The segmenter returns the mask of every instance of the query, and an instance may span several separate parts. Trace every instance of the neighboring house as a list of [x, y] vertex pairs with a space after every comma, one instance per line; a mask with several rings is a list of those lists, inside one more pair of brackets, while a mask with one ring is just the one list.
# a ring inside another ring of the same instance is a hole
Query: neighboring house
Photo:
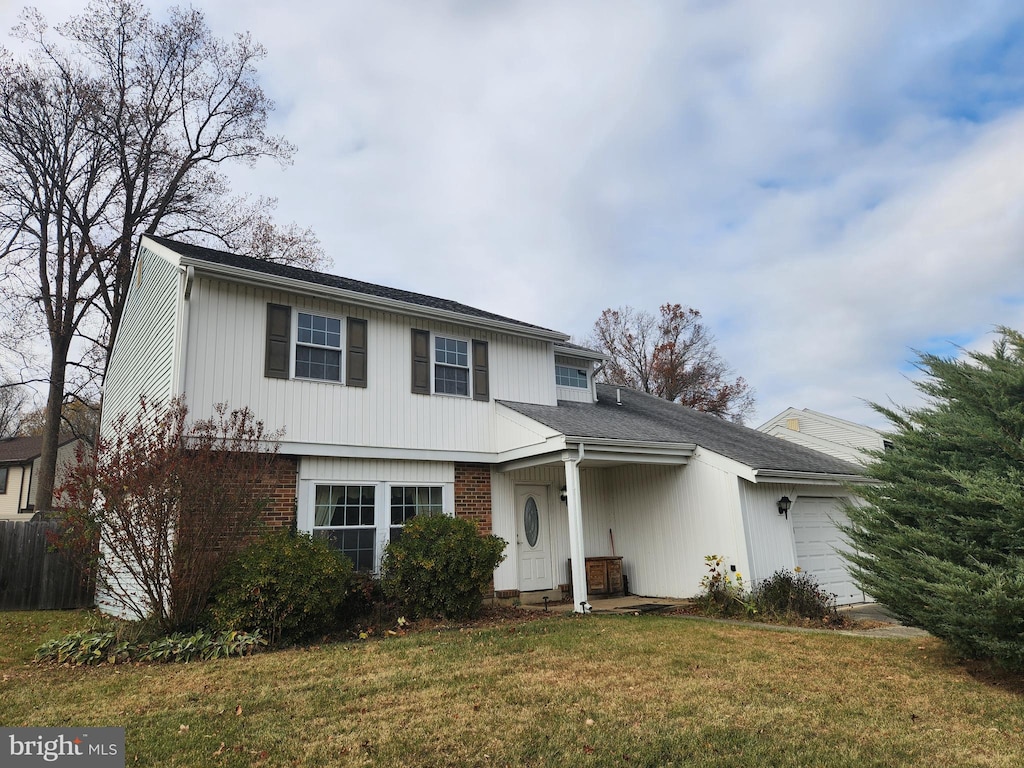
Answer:
[[[844, 570], [836, 573], [802, 542], [807, 530], [830, 546], [837, 536], [830, 520], [848, 493], [844, 484], [862, 482], [857, 465], [637, 392], [594, 384], [594, 373], [604, 356], [570, 343], [566, 334], [442, 299], [145, 236], [105, 382], [103, 428], [136, 407], [140, 393], [155, 401], [183, 394], [195, 418], [211, 415], [216, 403], [250, 407], [269, 429], [282, 429], [276, 493], [267, 514], [269, 521], [328, 538], [363, 570], [375, 571], [394, 532], [416, 514], [440, 513], [465, 517], [509, 542], [506, 561], [493, 574], [496, 594], [529, 599], [563, 587], [581, 611], [590, 594], [617, 589], [620, 566], [634, 594], [685, 597], [699, 592], [707, 554], [719, 554], [749, 582], [799, 564], [815, 573], [846, 603], [863, 600]], [[785, 515], [778, 508], [783, 496], [793, 503]]]
[[851, 462], [863, 464], [871, 460], [866, 451], [883, 451], [888, 445], [880, 432], [872, 428], [809, 409], [788, 408], [783, 412], [761, 425], [758, 430]]
[[[29, 520], [35, 510], [35, 499], [42, 444], [42, 436], [12, 438], [0, 441], [0, 520]], [[57, 461], [57, 476], [59, 481], [61, 468], [67, 463], [74, 460], [77, 447], [83, 442], [69, 435], [60, 437]]]

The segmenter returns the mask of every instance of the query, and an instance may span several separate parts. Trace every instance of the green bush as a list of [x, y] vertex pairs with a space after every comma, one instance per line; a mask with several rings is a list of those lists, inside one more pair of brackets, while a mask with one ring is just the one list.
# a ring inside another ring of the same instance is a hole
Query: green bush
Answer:
[[753, 592], [753, 602], [759, 612], [766, 616], [782, 618], [790, 617], [814, 619], [821, 619], [835, 613], [835, 595], [825, 591], [810, 574], [779, 570], [756, 586]]
[[330, 630], [337, 623], [339, 610], [346, 598], [352, 578], [352, 565], [349, 559], [330, 547], [326, 541], [288, 532], [271, 532], [252, 543], [235, 558], [214, 590], [210, 611], [213, 625], [218, 628], [260, 632], [273, 644], [286, 644]]
[[382, 585], [385, 595], [414, 617], [432, 616], [460, 619], [477, 615], [482, 604], [483, 590], [488, 586], [496, 566], [504, 560], [505, 541], [497, 536], [481, 536], [474, 524], [466, 520], [440, 515], [416, 517], [405, 525], [399, 538], [386, 548], [382, 566]]

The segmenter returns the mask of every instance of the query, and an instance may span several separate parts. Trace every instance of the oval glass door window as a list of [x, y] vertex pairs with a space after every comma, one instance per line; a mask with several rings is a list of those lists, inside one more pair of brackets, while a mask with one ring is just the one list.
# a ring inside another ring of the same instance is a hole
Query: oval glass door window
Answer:
[[531, 496], [527, 498], [524, 510], [524, 524], [527, 541], [530, 547], [535, 547], [537, 543], [539, 534], [539, 511], [535, 499]]

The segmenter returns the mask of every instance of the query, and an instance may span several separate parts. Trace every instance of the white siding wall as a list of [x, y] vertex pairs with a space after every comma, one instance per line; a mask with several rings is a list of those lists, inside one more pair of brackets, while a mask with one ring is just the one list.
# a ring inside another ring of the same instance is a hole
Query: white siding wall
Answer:
[[102, 431], [107, 434], [118, 415], [135, 413], [140, 395], [144, 394], [151, 401], [165, 402], [175, 394], [175, 332], [179, 317], [180, 272], [177, 266], [154, 254], [144, 247], [139, 250], [139, 261], [129, 294], [115, 349], [106, 373], [102, 414]]
[[[284, 428], [286, 442], [395, 448], [492, 452], [516, 428], [505, 420], [497, 424], [494, 402], [478, 402], [462, 397], [413, 395], [410, 391], [411, 328], [418, 328], [466, 339], [488, 340], [491, 398], [555, 404], [551, 344], [441, 323], [429, 323], [398, 315], [206, 279], [197, 279], [191, 297], [185, 391], [196, 414], [209, 413], [216, 403], [247, 404], [271, 429]], [[313, 381], [264, 378], [266, 303], [286, 304], [300, 310], [366, 318], [368, 339], [368, 387], [364, 389]]]
[[[759, 430], [848, 461], [864, 463], [867, 459], [862, 450], [883, 450], [883, 439], [881, 434], [871, 428], [816, 412], [790, 408], [761, 426]], [[789, 429], [788, 423], [795, 419], [800, 430]]]
[[630, 591], [647, 596], [688, 597], [697, 593], [706, 569], [704, 557], [711, 554], [723, 555], [727, 566], [733, 565], [746, 576], [748, 568], [735, 473], [716, 456], [699, 450], [684, 467], [636, 465], [609, 470], [608, 497], [613, 509], [612, 522], [617, 554], [624, 556], [624, 571], [629, 576]]
[[778, 513], [778, 499], [785, 495], [794, 503], [802, 496], [819, 497], [846, 498], [847, 494], [840, 486], [802, 486], [778, 484], [754, 484], [738, 479], [739, 490], [750, 562], [750, 585], [766, 578], [777, 570], [792, 570], [797, 564], [792, 525], [792, 519]]
[[0, 520], [27, 520], [29, 516], [19, 512], [27, 502], [27, 489], [22, 487], [26, 479], [24, 475], [26, 468], [20, 465], [12, 465], [7, 468], [8, 474], [7, 478], [6, 491], [0, 494]]
[[[804, 433], [777, 426], [763, 431], [774, 436], [852, 463], [864, 464], [869, 459], [860, 449], [847, 445], [829, 441]], [[881, 449], [881, 444], [877, 447]]]

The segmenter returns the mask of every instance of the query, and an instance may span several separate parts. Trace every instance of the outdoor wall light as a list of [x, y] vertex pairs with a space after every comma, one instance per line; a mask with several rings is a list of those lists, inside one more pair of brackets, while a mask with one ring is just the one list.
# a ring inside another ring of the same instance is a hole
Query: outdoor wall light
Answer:
[[784, 515], [788, 520], [788, 512], [791, 506], [791, 500], [786, 496], [782, 496], [777, 503], [779, 515]]
[[567, 501], [567, 487], [563, 485], [560, 489], [560, 499], [563, 503]]

